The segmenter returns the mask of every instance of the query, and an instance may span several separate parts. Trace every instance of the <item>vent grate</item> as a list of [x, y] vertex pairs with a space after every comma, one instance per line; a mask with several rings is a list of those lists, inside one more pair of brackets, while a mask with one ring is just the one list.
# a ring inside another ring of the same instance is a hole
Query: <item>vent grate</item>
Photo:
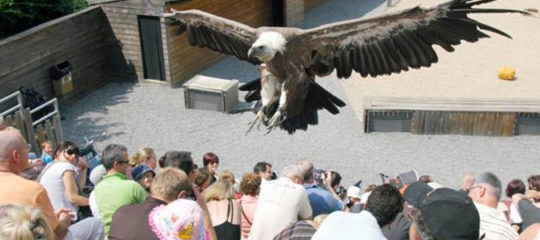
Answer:
[[413, 111], [385, 111], [369, 110], [367, 113], [367, 132], [411, 132], [412, 126], [413, 115]]
[[516, 118], [515, 129], [515, 135], [540, 135], [540, 113], [519, 113]]

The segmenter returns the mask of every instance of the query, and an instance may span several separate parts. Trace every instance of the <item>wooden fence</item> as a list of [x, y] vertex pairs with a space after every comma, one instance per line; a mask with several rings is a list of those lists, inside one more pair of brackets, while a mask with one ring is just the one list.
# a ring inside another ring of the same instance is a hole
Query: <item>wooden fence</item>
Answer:
[[[33, 109], [24, 108], [23, 105], [21, 93], [18, 91], [0, 99], [0, 104], [15, 100], [16, 100], [16, 104], [0, 114], [0, 117], [4, 118], [5, 124], [18, 128], [26, 141], [31, 146], [31, 151], [37, 154], [41, 153], [40, 144], [48, 140], [52, 142], [54, 150], [63, 140], [63, 133], [60, 118], [60, 114], [57, 99], [55, 98]], [[36, 120], [32, 116], [51, 106], [55, 109]]]

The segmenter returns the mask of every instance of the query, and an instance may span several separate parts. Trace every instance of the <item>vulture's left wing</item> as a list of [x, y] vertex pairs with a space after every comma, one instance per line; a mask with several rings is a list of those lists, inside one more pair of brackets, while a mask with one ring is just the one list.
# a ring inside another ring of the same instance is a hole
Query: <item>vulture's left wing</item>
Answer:
[[458, 45], [462, 39], [473, 43], [480, 38], [489, 37], [478, 29], [490, 31], [510, 38], [509, 34], [467, 17], [468, 13], [497, 13], [516, 12], [528, 14], [522, 11], [505, 9], [483, 9], [471, 8], [475, 5], [486, 3], [495, 0], [453, 0], [431, 8], [423, 8], [417, 7], [393, 14], [366, 19], [359, 19], [329, 24], [307, 30], [295, 38], [290, 40], [287, 46], [288, 51], [293, 51], [292, 53], [310, 73], [321, 76], [326, 75], [336, 69], [339, 78], [348, 78], [353, 70], [360, 73], [363, 77], [370, 75], [374, 77], [386, 74], [397, 73], [410, 67], [414, 68], [427, 67], [438, 60], [437, 55], [432, 47], [433, 43], [450, 52], [454, 50], [453, 45]]
[[250, 47], [256, 39], [255, 29], [244, 24], [217, 16], [198, 10], [188, 10], [184, 11], [175, 11], [164, 15], [168, 25], [175, 26], [176, 30], [172, 34], [179, 35], [187, 30], [187, 35], [190, 45], [206, 48], [225, 54], [234, 56], [242, 60], [258, 65], [261, 62], [255, 58], [250, 58], [247, 54]]

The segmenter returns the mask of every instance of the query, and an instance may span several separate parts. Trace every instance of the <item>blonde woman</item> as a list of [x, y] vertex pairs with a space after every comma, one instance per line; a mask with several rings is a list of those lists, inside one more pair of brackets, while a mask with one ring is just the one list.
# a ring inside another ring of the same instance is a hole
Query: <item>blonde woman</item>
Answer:
[[149, 147], [144, 147], [140, 149], [129, 159], [130, 168], [129, 166], [127, 170], [126, 171], [126, 175], [129, 179], [133, 179], [132, 172], [133, 169], [139, 165], [143, 164], [148, 165], [154, 171], [157, 165], [157, 161], [154, 149], [153, 149]]
[[0, 206], [0, 231], [0, 239], [21, 240], [28, 240], [32, 239], [39, 240], [51, 240], [55, 239], [55, 235], [51, 227], [47, 222], [43, 214], [39, 209], [29, 205], [15, 205], [9, 204]]
[[208, 187], [204, 192], [204, 198], [207, 203], [207, 207], [210, 214], [212, 224], [213, 224], [216, 234], [220, 240], [227, 240], [232, 239], [237, 240], [241, 238], [240, 227], [241, 215], [239, 203], [236, 198], [236, 193], [234, 187], [234, 177], [230, 171], [224, 171], [224, 173], [220, 174], [218, 180]]

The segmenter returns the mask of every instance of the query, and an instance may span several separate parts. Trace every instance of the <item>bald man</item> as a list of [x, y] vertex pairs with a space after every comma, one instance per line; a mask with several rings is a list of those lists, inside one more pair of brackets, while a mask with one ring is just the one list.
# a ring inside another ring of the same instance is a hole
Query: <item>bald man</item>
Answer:
[[71, 218], [69, 212], [63, 211], [59, 211], [55, 212], [51, 204], [46, 191], [39, 183], [27, 180], [17, 175], [24, 169], [28, 167], [28, 147], [24, 139], [21, 135], [18, 130], [12, 128], [10, 129], [0, 130], [0, 183], [4, 186], [0, 188], [0, 204], [20, 204], [31, 205], [40, 208], [44, 213], [48, 222], [55, 231], [58, 239], [63, 239], [67, 232], [69, 226], [71, 222]]

